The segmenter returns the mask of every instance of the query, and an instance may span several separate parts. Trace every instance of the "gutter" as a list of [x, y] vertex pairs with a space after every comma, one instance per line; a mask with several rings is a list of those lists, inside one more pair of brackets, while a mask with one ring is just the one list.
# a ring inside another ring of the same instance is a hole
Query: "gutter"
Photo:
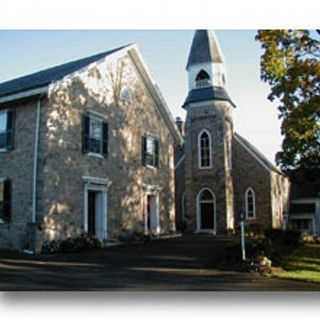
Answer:
[[25, 91], [18, 93], [13, 94], [1, 97], [0, 98], [0, 103], [4, 103], [29, 97], [36, 95], [43, 94], [47, 92], [48, 90], [48, 86], [44, 86], [36, 89], [33, 89]]
[[34, 149], [33, 171], [33, 178], [32, 199], [32, 214], [31, 221], [33, 224], [36, 223], [37, 205], [37, 181], [38, 161], [39, 140], [40, 123], [41, 103], [41, 95], [39, 95], [37, 104], [36, 119], [36, 128], [35, 132]]

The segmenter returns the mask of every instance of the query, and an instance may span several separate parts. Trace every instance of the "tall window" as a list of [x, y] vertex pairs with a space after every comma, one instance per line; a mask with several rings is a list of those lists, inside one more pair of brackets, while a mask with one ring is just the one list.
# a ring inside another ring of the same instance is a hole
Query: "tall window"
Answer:
[[196, 78], [196, 87], [199, 88], [206, 87], [210, 85], [210, 77], [208, 73], [206, 71], [202, 70], [198, 73], [198, 74]]
[[249, 219], [254, 219], [256, 216], [256, 209], [255, 198], [255, 194], [252, 188], [248, 188], [245, 194], [246, 215], [246, 218]]
[[13, 147], [13, 119], [14, 111], [10, 110], [12, 111], [0, 111], [0, 150], [2, 151], [7, 150], [11, 150]]
[[199, 164], [199, 168], [210, 168], [212, 164], [212, 158], [211, 160], [212, 155], [211, 148], [211, 137], [210, 133], [206, 130], [202, 130], [204, 131], [201, 131], [198, 137], [198, 148]]
[[98, 154], [106, 156], [108, 152], [108, 124], [101, 118], [91, 114], [89, 115], [85, 115], [83, 121], [83, 153], [89, 153]]
[[142, 137], [142, 159], [143, 165], [155, 167], [159, 167], [159, 139], [156, 138], [149, 135]]
[[11, 213], [11, 181], [7, 179], [5, 180], [0, 180], [0, 224], [4, 223], [8, 223], [10, 221]]

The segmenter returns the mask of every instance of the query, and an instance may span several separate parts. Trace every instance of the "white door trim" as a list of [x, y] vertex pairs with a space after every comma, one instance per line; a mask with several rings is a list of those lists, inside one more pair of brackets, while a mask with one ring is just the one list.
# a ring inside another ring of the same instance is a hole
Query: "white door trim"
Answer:
[[161, 231], [160, 222], [160, 200], [159, 193], [158, 189], [155, 189], [147, 188], [147, 191], [145, 191], [144, 196], [144, 231], [145, 235], [148, 235], [150, 230], [148, 230], [148, 196], [154, 196], [155, 198], [155, 204], [156, 224], [156, 234], [159, 235]]
[[83, 177], [84, 182], [84, 205], [83, 224], [83, 228], [84, 232], [88, 233], [88, 192], [93, 191], [102, 192], [102, 213], [101, 211], [102, 218], [101, 220], [103, 225], [102, 232], [102, 240], [107, 239], [108, 219], [108, 190], [111, 184], [111, 181], [107, 179], [103, 179], [94, 177]]
[[[197, 213], [196, 218], [196, 233], [214, 233], [212, 234], [216, 235], [216, 198], [214, 193], [209, 188], [205, 187], [206, 188], [203, 188], [198, 192], [196, 200], [196, 209]], [[211, 194], [213, 198], [213, 201], [209, 203], [213, 203], [213, 213], [214, 217], [213, 218], [214, 224], [214, 228], [212, 229], [201, 229], [201, 216], [200, 197], [201, 193], [206, 190], [208, 190]]]

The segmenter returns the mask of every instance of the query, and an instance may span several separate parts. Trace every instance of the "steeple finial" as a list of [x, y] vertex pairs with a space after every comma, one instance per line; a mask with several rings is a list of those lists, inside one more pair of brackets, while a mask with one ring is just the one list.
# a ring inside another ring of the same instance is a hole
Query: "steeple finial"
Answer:
[[196, 30], [193, 39], [186, 68], [188, 69], [191, 65], [202, 63], [223, 63], [224, 59], [223, 58], [222, 52], [220, 48], [219, 43], [214, 33], [207, 30]]

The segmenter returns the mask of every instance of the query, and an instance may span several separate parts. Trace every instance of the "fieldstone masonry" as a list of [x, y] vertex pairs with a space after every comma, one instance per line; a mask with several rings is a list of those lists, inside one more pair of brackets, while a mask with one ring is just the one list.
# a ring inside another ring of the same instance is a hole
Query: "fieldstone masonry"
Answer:
[[[56, 240], [79, 235], [84, 229], [84, 204], [85, 176], [111, 181], [108, 187], [107, 231], [109, 239], [115, 239], [121, 234], [144, 231], [146, 186], [155, 188], [159, 195], [160, 232], [165, 233], [175, 230], [174, 143], [174, 138], [155, 101], [128, 52], [114, 59], [101, 60], [90, 67], [82, 69], [50, 85], [48, 93], [41, 101], [41, 113], [39, 143], [37, 191], [37, 225], [31, 225], [34, 149], [37, 99], [9, 105], [16, 111], [15, 147], [13, 151], [0, 153], [0, 177], [9, 177], [12, 181], [12, 218], [10, 224], [0, 224], [0, 247], [24, 249], [39, 249], [43, 240]], [[82, 153], [82, 117], [86, 112], [98, 115], [107, 121], [109, 126], [109, 148], [108, 156], [104, 158]], [[149, 134], [160, 139], [159, 168], [142, 166], [141, 142], [143, 134]], [[1, 104], [2, 109], [8, 107]]]
[[[243, 138], [234, 132], [232, 116], [232, 110], [235, 106], [226, 90], [226, 75], [223, 56], [217, 38], [206, 30], [197, 30], [194, 36], [187, 65], [187, 69], [189, 80], [189, 93], [183, 105], [187, 112], [185, 126], [185, 140], [183, 153], [176, 151], [176, 199], [177, 207], [176, 220], [178, 225], [187, 224], [187, 230], [191, 232], [200, 231], [196, 221], [200, 219], [199, 203], [196, 198], [204, 187], [212, 191], [215, 198], [215, 208], [216, 222], [215, 233], [220, 234], [236, 229], [239, 225], [240, 213], [245, 213], [246, 207], [245, 195], [248, 188], [254, 189], [255, 201], [255, 217], [246, 222], [251, 226], [259, 229], [270, 228], [281, 228], [284, 224], [284, 216], [288, 210], [290, 184], [289, 179], [267, 160], [259, 151]], [[204, 169], [199, 168], [199, 157], [198, 136], [204, 128], [211, 134], [211, 149], [212, 167]], [[185, 217], [183, 222], [182, 211], [182, 200], [185, 193]], [[178, 123], [181, 127], [181, 118]]]
[[[188, 220], [188, 230], [194, 230], [198, 227], [196, 226], [197, 208], [197, 196], [202, 189], [207, 187], [213, 191], [216, 199], [216, 232], [219, 233], [229, 228], [233, 229], [233, 189], [229, 166], [230, 162], [227, 157], [231, 157], [230, 149], [231, 141], [226, 140], [232, 136], [226, 132], [232, 128], [225, 120], [231, 107], [227, 103], [220, 103], [208, 104], [190, 107], [187, 114], [186, 127], [185, 152], [185, 159], [184, 163], [185, 169], [186, 211], [186, 216]], [[203, 128], [209, 131], [212, 138], [212, 168], [208, 169], [199, 169], [198, 154], [198, 137]]]

